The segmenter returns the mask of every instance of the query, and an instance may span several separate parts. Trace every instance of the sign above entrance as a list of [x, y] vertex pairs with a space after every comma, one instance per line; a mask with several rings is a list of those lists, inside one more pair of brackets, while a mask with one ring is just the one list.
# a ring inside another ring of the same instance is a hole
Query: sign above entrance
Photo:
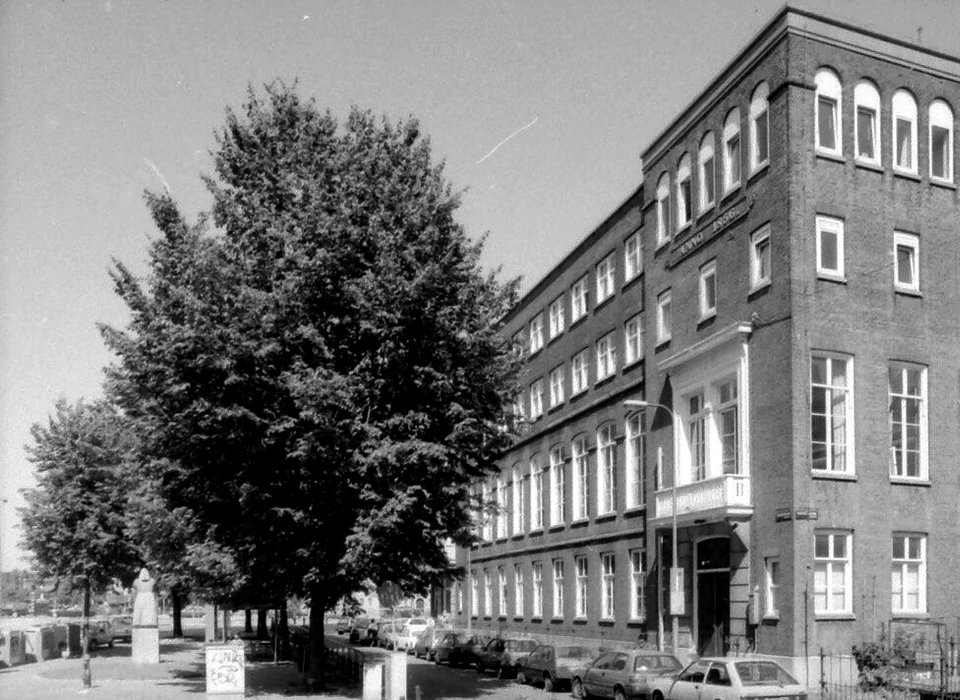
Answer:
[[671, 268], [713, 239], [742, 218], [746, 216], [752, 206], [752, 200], [745, 198], [739, 200], [726, 209], [709, 224], [697, 230], [689, 236], [677, 242], [670, 252], [666, 265]]

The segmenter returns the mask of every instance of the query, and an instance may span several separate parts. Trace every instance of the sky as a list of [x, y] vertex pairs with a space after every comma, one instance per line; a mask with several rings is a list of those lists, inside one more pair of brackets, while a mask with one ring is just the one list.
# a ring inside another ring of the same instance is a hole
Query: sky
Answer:
[[[16, 509], [23, 504], [20, 490], [34, 483], [25, 450], [33, 423], [46, 421], [59, 397], [71, 401], [101, 397], [102, 369], [112, 361], [97, 332], [98, 321], [122, 327], [128, 318], [107, 276], [113, 258], [142, 273], [153, 230], [142, 192], [167, 187], [190, 218], [211, 205], [200, 176], [212, 173], [210, 152], [228, 106], [241, 107], [248, 88], [274, 80], [298, 81], [300, 93], [342, 119], [353, 104], [394, 119], [417, 116], [453, 186], [465, 190], [459, 218], [472, 236], [488, 235], [483, 263], [508, 278], [522, 275], [524, 291], [534, 284], [637, 187], [640, 177], [639, 153], [782, 7], [781, 0], [512, 0], [259, 1], [245, 0], [0, 0], [0, 570], [22, 565]], [[794, 5], [960, 57], [960, 4], [950, 0], [798, 0]]]

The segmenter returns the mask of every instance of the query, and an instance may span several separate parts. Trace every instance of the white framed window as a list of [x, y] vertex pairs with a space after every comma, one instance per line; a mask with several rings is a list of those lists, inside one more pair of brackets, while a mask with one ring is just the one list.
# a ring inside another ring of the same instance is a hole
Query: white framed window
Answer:
[[576, 572], [575, 587], [575, 616], [584, 620], [587, 616], [588, 582], [588, 561], [586, 556], [577, 556], [575, 559]]
[[530, 386], [530, 419], [535, 420], [543, 414], [543, 383], [542, 379], [536, 379]]
[[627, 321], [624, 328], [625, 352], [625, 364], [629, 365], [643, 358], [643, 336], [642, 315], [637, 315]]
[[953, 178], [953, 111], [945, 101], [938, 99], [932, 102], [929, 108], [929, 139], [930, 161], [930, 177], [942, 181], [952, 182]]
[[513, 533], [515, 535], [522, 533], [525, 528], [525, 501], [523, 497], [523, 477], [521, 468], [519, 464], [513, 467], [512, 473], [513, 491], [512, 495]]
[[723, 382], [718, 386], [719, 406], [717, 425], [720, 441], [722, 470], [724, 474], [739, 474], [741, 471], [739, 449], [739, 406], [737, 382], [733, 379]]
[[529, 326], [530, 354], [537, 353], [543, 346], [544, 341], [543, 332], [543, 319], [542, 314], [538, 314], [531, 321]]
[[691, 471], [691, 481], [701, 481], [707, 479], [707, 410], [703, 392], [698, 392], [688, 398], [688, 405], [687, 440]]
[[751, 234], [750, 243], [750, 274], [751, 292], [771, 284], [771, 229], [769, 224], [766, 224]]
[[562, 294], [550, 304], [548, 313], [549, 317], [549, 337], [553, 339], [562, 333], [565, 325], [564, 302]]
[[854, 470], [853, 445], [853, 358], [840, 355], [814, 352], [811, 357], [811, 447], [812, 467], [813, 471], [852, 474]]
[[769, 618], [779, 618], [779, 613], [778, 602], [780, 583], [780, 564], [779, 557], [766, 557], [764, 560], [764, 617]]
[[671, 290], [667, 289], [660, 294], [657, 299], [657, 345], [667, 342], [671, 339], [672, 328], [671, 307]]
[[496, 505], [497, 509], [496, 520], [496, 531], [495, 536], [498, 538], [503, 538], [507, 536], [507, 512], [506, 483], [503, 477], [499, 476], [496, 481]]
[[889, 421], [891, 437], [890, 449], [891, 453], [890, 472], [892, 477], [902, 479], [928, 479], [927, 452], [928, 448], [927, 411], [927, 376], [925, 367], [897, 362], [888, 366], [888, 389]]
[[629, 552], [630, 560], [631, 593], [630, 600], [630, 616], [631, 620], [645, 621], [644, 588], [643, 553], [641, 549], [634, 549]]
[[553, 408], [563, 403], [564, 399], [564, 368], [562, 365], [551, 370], [549, 377], [549, 399], [550, 407]]
[[894, 169], [904, 172], [916, 174], [918, 170], [917, 165], [917, 121], [918, 111], [916, 101], [912, 95], [904, 89], [895, 91], [892, 100], [892, 127], [894, 154], [893, 161]]
[[670, 178], [668, 173], [664, 173], [660, 178], [658, 182], [656, 197], [657, 237], [657, 247], [664, 245], [670, 240], [671, 232]]
[[490, 503], [490, 488], [488, 484], [484, 483], [481, 488], [481, 509], [480, 516], [482, 520], [482, 536], [485, 541], [492, 541], [494, 537], [493, 529], [494, 521], [488, 510]]
[[816, 216], [816, 240], [817, 272], [819, 276], [834, 279], [844, 279], [844, 224], [842, 220], [824, 216]]
[[597, 431], [597, 466], [598, 491], [597, 514], [601, 515], [614, 512], [616, 508], [617, 469], [616, 458], [616, 445], [613, 425], [607, 425]]
[[571, 360], [571, 396], [576, 395], [584, 391], [588, 388], [588, 362], [587, 351], [585, 350], [575, 354]]
[[880, 166], [881, 153], [879, 121], [880, 109], [880, 98], [878, 90], [872, 82], [862, 81], [854, 88], [854, 99], [855, 107], [854, 130], [855, 152], [857, 160]]
[[587, 314], [587, 278], [585, 275], [571, 286], [571, 322], [575, 322]]
[[746, 468], [741, 457], [742, 432], [745, 428], [739, 407], [737, 374], [735, 370], [729, 374], [716, 376], [713, 381], [687, 385], [678, 385], [682, 395], [676, 409], [679, 442], [678, 447], [679, 473], [691, 483], [719, 477], [744, 473]]
[[701, 321], [716, 316], [717, 306], [716, 271], [716, 261], [712, 260], [701, 266], [699, 274], [699, 317]]
[[526, 400], [523, 391], [514, 397], [513, 405], [512, 409], [515, 421], [522, 424], [526, 419], [526, 407], [525, 409]]
[[573, 486], [573, 511], [572, 516], [575, 521], [588, 518], [589, 482], [589, 469], [587, 444], [583, 438], [574, 439], [572, 444]]
[[701, 140], [698, 155], [699, 195], [699, 207], [701, 212], [707, 209], [715, 204], [716, 193], [715, 180], [716, 175], [715, 170], [716, 166], [714, 136], [712, 132], [708, 132]]
[[614, 334], [610, 333], [598, 340], [596, 346], [597, 365], [596, 369], [598, 382], [616, 373], [616, 347]]
[[615, 258], [613, 253], [610, 254], [596, 265], [596, 303], [599, 304], [614, 294], [615, 288]]
[[492, 598], [493, 579], [491, 571], [488, 569], [484, 569], [484, 601], [483, 614], [486, 616], [492, 616], [493, 611]]
[[852, 614], [852, 533], [843, 531], [834, 531], [818, 530], [815, 534], [814, 575], [814, 606], [816, 614]]
[[458, 614], [462, 614], [464, 607], [464, 592], [463, 587], [459, 581], [455, 585], [455, 592], [457, 611]]
[[544, 507], [543, 488], [543, 471], [539, 455], [533, 455], [530, 460], [529, 464], [530, 474], [530, 503], [531, 531], [540, 530], [543, 526]]
[[919, 270], [919, 238], [916, 234], [894, 231], [894, 279], [895, 287], [899, 290], [916, 292], [920, 289]]
[[613, 620], [615, 615], [614, 605], [615, 599], [615, 557], [613, 553], [603, 553], [601, 557], [602, 580], [601, 599], [601, 618], [607, 620]]
[[681, 156], [678, 164], [676, 180], [677, 218], [677, 229], [681, 230], [685, 227], [690, 224], [692, 217], [692, 185], [691, 160], [689, 154], [685, 153]]
[[625, 480], [626, 492], [626, 508], [635, 508], [643, 506], [645, 502], [644, 486], [646, 437], [645, 430], [644, 416], [642, 412], [627, 418], [625, 427], [626, 439], [625, 455], [626, 461], [626, 476]]
[[522, 568], [520, 564], [514, 564], [514, 587], [515, 591], [514, 606], [514, 615], [520, 617], [524, 616], [524, 577]]
[[761, 82], [755, 89], [751, 98], [750, 109], [750, 157], [751, 173], [756, 172], [769, 163], [769, 113], [768, 104], [769, 88], [767, 82]]
[[892, 596], [891, 609], [893, 614], [922, 614], [927, 612], [926, 595], [926, 536], [921, 534], [903, 533], [894, 533], [892, 546], [891, 592]]
[[553, 568], [552, 595], [552, 615], [554, 619], [564, 619], [564, 561], [561, 559], [555, 559], [552, 564]]
[[534, 562], [532, 569], [532, 583], [533, 587], [532, 592], [532, 616], [535, 618], [542, 618], [543, 614], [543, 566], [541, 562]]
[[471, 615], [473, 617], [477, 617], [481, 614], [479, 608], [480, 603], [479, 580], [479, 575], [475, 570], [471, 577], [471, 597], [470, 601]]
[[498, 606], [497, 613], [499, 617], [505, 617], [507, 614], [507, 598], [508, 594], [507, 585], [507, 577], [505, 568], [501, 565], [498, 569]]
[[630, 281], [639, 275], [643, 271], [642, 260], [642, 254], [639, 234], [635, 234], [626, 239], [624, 246], [624, 269], [625, 281]]
[[554, 526], [563, 524], [566, 519], [565, 496], [565, 467], [562, 446], [556, 446], [550, 452], [550, 524]]
[[839, 78], [833, 71], [824, 68], [819, 70], [815, 77], [815, 99], [816, 147], [818, 151], [838, 156], [842, 155], [842, 125], [840, 107], [842, 96], [842, 88]]
[[742, 164], [741, 157], [740, 114], [739, 110], [735, 108], [729, 112], [724, 125], [723, 133], [724, 195], [740, 185]]

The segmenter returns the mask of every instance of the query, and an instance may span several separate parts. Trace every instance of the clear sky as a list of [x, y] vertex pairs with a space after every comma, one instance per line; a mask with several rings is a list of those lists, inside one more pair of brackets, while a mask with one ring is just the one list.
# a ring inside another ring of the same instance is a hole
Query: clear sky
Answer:
[[[94, 326], [97, 320], [123, 326], [125, 309], [113, 293], [106, 270], [114, 257], [141, 271], [153, 229], [142, 200], [142, 190], [168, 186], [190, 217], [210, 204], [199, 175], [212, 172], [209, 151], [227, 105], [240, 106], [248, 88], [276, 78], [299, 79], [300, 91], [342, 118], [352, 103], [392, 117], [418, 116], [455, 186], [467, 188], [459, 217], [473, 235], [489, 232], [485, 262], [509, 276], [523, 275], [527, 290], [639, 184], [639, 152], [783, 5], [779, 0], [628, 1], [562, 0], [279, 1], [208, 0], [0, 0], [0, 500], [0, 567], [15, 565], [16, 515], [20, 489], [31, 484], [31, 467], [23, 452], [32, 422], [45, 421], [58, 397], [74, 400], [99, 397], [103, 366], [111, 361]], [[960, 4], [953, 1], [799, 0], [795, 5], [960, 56]], [[520, 132], [485, 158], [503, 139]]]

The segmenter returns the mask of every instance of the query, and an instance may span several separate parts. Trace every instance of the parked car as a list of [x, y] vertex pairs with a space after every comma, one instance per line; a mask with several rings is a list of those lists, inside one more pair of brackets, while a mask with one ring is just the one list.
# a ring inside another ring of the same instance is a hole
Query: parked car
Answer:
[[482, 673], [489, 669], [495, 670], [498, 678], [503, 678], [515, 676], [518, 668], [538, 644], [534, 639], [518, 639], [497, 637], [488, 641], [479, 654], [479, 658], [477, 662], [477, 672]]
[[542, 683], [545, 690], [549, 692], [557, 689], [561, 686], [569, 686], [573, 678], [582, 675], [584, 670], [589, 666], [596, 654], [592, 649], [583, 646], [542, 644], [535, 648], [517, 670], [517, 682], [522, 683]]
[[342, 618], [337, 621], [336, 627], [336, 633], [340, 635], [349, 633], [351, 628], [351, 622], [350, 618]]
[[109, 620], [104, 618], [99, 618], [90, 620], [88, 647], [91, 651], [96, 649], [102, 646], [113, 647], [113, 634]]
[[118, 615], [110, 618], [110, 623], [112, 630], [113, 640], [129, 643], [132, 643], [132, 630], [133, 620], [132, 615]]
[[423, 657], [429, 661], [435, 659], [436, 647], [450, 629], [432, 626], [423, 631], [419, 636], [413, 650], [414, 655], [418, 658]]
[[775, 661], [760, 659], [731, 659], [706, 657], [695, 661], [682, 670], [663, 692], [655, 690], [652, 695], [652, 700], [705, 700], [744, 700], [748, 698], [807, 700], [807, 689]]
[[430, 619], [422, 617], [415, 617], [410, 619], [405, 623], [413, 637], [417, 637], [429, 627], [433, 625], [433, 621]]
[[375, 628], [371, 629], [372, 622], [370, 618], [362, 617], [353, 618], [349, 634], [349, 642], [357, 644], [369, 644], [371, 636], [375, 636]]
[[448, 661], [451, 666], [471, 666], [475, 664], [479, 661], [479, 655], [489, 638], [486, 634], [480, 633], [465, 633], [458, 636], [457, 640], [450, 651]]
[[612, 651], [601, 654], [581, 675], [575, 676], [572, 681], [572, 693], [577, 698], [585, 698], [593, 696], [618, 700], [631, 700], [651, 698], [654, 691], [658, 689], [662, 692], [674, 679], [683, 666], [675, 656], [651, 650], [631, 650], [627, 651]]

